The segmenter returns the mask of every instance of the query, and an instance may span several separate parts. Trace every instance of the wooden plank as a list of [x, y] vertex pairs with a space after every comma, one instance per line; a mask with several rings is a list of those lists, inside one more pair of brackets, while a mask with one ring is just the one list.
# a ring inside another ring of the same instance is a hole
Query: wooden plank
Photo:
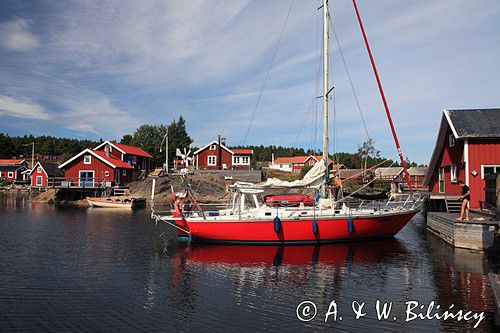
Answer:
[[500, 283], [499, 274], [489, 273], [489, 277], [490, 283], [493, 293], [494, 304], [494, 308], [495, 324], [500, 327]]

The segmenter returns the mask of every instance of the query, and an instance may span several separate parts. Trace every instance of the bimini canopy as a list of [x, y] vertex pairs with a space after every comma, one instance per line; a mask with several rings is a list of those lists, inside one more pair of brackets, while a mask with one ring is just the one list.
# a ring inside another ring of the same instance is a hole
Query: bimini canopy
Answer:
[[326, 168], [323, 162], [319, 161], [307, 172], [303, 179], [292, 181], [283, 181], [276, 178], [270, 178], [265, 182], [257, 184], [237, 182], [233, 185], [233, 188], [241, 190], [247, 188], [261, 189], [272, 188], [299, 188], [308, 187], [319, 188], [323, 183], [325, 175]]

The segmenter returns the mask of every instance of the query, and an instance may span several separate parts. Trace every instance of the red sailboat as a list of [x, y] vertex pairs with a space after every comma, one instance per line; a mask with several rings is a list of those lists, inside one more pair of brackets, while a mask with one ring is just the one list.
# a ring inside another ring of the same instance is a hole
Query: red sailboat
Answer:
[[[355, 1], [353, 2], [361, 29], [374, 71], [398, 152], [411, 193], [404, 196], [390, 197], [387, 202], [375, 202], [352, 205], [345, 198], [339, 199], [331, 196], [328, 189], [328, 96], [331, 90], [328, 85], [328, 49], [329, 23], [328, 0], [323, 0], [324, 59], [323, 131], [323, 158], [305, 175], [304, 179], [292, 182], [284, 182], [272, 179], [263, 184], [236, 183], [231, 188], [231, 196], [226, 209], [206, 211], [199, 205], [191, 191], [187, 181], [185, 191], [178, 193], [172, 193], [173, 208], [170, 214], [164, 215], [155, 212], [153, 207], [153, 218], [167, 223], [178, 229], [179, 240], [196, 242], [241, 243], [264, 244], [303, 244], [359, 240], [394, 236], [412, 219], [419, 209], [421, 198], [413, 193], [403, 157], [382, 88]], [[264, 191], [277, 188], [306, 188], [317, 189], [319, 196], [313, 200], [306, 196], [295, 195], [263, 196]]]

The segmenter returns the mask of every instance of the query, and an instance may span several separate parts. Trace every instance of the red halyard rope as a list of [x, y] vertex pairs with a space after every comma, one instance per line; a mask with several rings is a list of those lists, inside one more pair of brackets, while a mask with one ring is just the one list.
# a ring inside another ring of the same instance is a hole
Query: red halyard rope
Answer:
[[360, 27], [370, 60], [376, 79], [379, 90], [384, 106], [386, 113], [391, 129], [393, 136], [404, 171], [405, 177], [408, 183], [410, 190], [411, 194], [413, 194], [412, 186], [409, 175], [404, 158], [395, 129], [389, 109], [382, 86], [375, 63], [372, 54], [362, 21], [357, 7], [356, 0], [352, 0], [356, 14]]

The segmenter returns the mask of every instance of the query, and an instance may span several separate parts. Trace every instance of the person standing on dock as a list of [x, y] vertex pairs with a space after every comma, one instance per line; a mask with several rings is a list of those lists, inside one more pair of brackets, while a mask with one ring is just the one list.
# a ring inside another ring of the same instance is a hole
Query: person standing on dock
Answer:
[[458, 183], [462, 188], [462, 195], [460, 196], [460, 200], [462, 200], [461, 213], [459, 217], [458, 216], [457, 221], [463, 221], [464, 214], [465, 212], [465, 221], [469, 222], [469, 209], [468, 204], [470, 200], [470, 188], [464, 182], [460, 180]]

